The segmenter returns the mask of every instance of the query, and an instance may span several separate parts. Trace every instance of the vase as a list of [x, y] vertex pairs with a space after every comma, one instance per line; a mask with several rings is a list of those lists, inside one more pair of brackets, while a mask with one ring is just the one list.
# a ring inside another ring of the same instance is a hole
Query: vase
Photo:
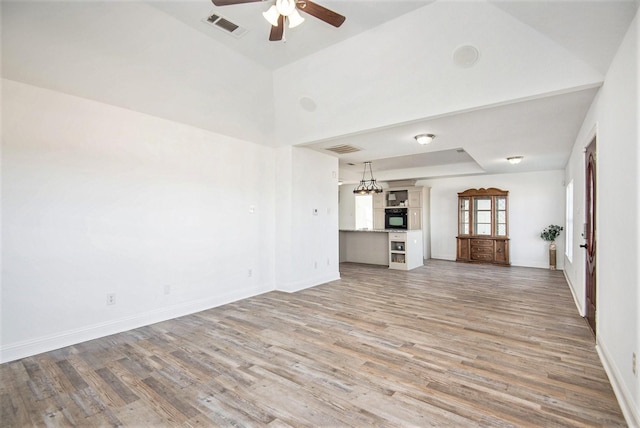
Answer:
[[550, 241], [549, 246], [549, 266], [550, 270], [556, 270], [556, 246], [555, 241]]

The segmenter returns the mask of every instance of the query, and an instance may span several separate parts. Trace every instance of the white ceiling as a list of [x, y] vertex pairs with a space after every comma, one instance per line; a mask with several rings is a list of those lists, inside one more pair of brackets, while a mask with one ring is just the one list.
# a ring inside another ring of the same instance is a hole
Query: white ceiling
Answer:
[[[225, 44], [232, 43], [234, 49], [256, 62], [270, 69], [275, 69], [292, 62], [358, 34], [376, 27], [383, 23], [430, 3], [435, 0], [390, 1], [336, 0], [320, 0], [316, 2], [348, 18], [339, 30], [309, 15], [301, 13], [306, 21], [298, 27], [285, 30], [286, 42], [269, 42], [268, 37], [271, 26], [261, 15], [275, 2], [268, 0], [229, 6], [215, 7], [210, 0], [196, 1], [187, 1], [151, 2], [152, 6], [164, 12], [185, 24]], [[229, 35], [208, 25], [205, 25], [193, 17], [203, 18], [215, 13], [249, 31], [238, 40], [229, 41]]]
[[[340, 156], [342, 180], [349, 182], [361, 179], [363, 161], [372, 161], [378, 180], [421, 178], [467, 174], [516, 172], [563, 169], [568, 158], [578, 130], [582, 123], [590, 103], [597, 92], [597, 87], [563, 94], [448, 115], [409, 123], [350, 136], [340, 137], [312, 144], [313, 148], [320, 150], [343, 144], [354, 146], [365, 150]], [[423, 146], [416, 143], [413, 136], [427, 132], [437, 136], [429, 145]], [[505, 160], [511, 156], [524, 156], [524, 160], [516, 167]], [[465, 153], [459, 153], [454, 149], [463, 149]]]
[[[372, 160], [378, 180], [431, 177], [450, 175], [563, 169], [581, 124], [614, 55], [639, 5], [636, 0], [462, 1], [418, 1], [320, 0], [316, 2], [346, 16], [347, 20], [338, 30], [308, 15], [301, 26], [287, 32], [287, 43], [268, 41], [269, 25], [260, 14], [271, 4], [260, 2], [215, 8], [210, 1], [54, 1], [2, 1], [2, 75], [6, 78], [107, 103], [266, 145], [305, 145], [320, 151], [335, 144], [351, 144], [363, 150], [340, 156], [342, 180], [359, 181], [363, 161]], [[202, 22], [213, 11], [249, 30], [240, 40]], [[478, 62], [470, 68], [458, 67], [451, 58], [456, 46], [473, 45], [481, 52]], [[422, 131], [438, 135], [430, 146], [418, 146], [411, 139]], [[511, 155], [524, 155], [524, 161], [515, 168], [504, 160]]]

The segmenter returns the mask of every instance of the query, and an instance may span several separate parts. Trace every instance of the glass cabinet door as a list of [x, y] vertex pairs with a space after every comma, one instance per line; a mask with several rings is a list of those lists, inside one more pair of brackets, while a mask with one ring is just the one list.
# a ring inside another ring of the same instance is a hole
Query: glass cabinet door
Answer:
[[486, 198], [474, 198], [474, 235], [492, 235], [492, 202], [491, 198]]
[[470, 198], [460, 198], [459, 215], [459, 234], [466, 235], [470, 233], [469, 225], [470, 225]]
[[507, 202], [506, 197], [502, 196], [498, 196], [496, 199], [496, 229], [495, 236], [507, 236]]

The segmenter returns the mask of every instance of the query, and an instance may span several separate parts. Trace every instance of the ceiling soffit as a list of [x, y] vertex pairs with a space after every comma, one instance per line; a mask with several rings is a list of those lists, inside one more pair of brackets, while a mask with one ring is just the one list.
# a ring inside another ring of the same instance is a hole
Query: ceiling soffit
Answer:
[[[300, 144], [450, 113], [597, 85], [603, 81], [603, 75], [567, 50], [507, 13], [486, 2], [436, 2], [363, 34], [274, 71], [274, 81], [277, 140], [283, 144]], [[452, 59], [453, 52], [461, 45], [473, 45], [479, 49], [480, 60], [471, 69], [455, 66]], [[300, 101], [302, 97], [314, 100], [316, 107], [311, 113], [302, 107]]]

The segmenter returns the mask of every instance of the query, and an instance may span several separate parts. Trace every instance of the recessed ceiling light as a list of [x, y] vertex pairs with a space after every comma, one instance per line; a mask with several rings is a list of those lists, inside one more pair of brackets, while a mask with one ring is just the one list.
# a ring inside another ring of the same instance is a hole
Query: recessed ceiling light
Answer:
[[509, 157], [506, 159], [510, 162], [508, 163], [514, 164], [512, 165], [518, 164], [522, 161], [523, 157], [524, 156], [512, 156], [514, 157]]

